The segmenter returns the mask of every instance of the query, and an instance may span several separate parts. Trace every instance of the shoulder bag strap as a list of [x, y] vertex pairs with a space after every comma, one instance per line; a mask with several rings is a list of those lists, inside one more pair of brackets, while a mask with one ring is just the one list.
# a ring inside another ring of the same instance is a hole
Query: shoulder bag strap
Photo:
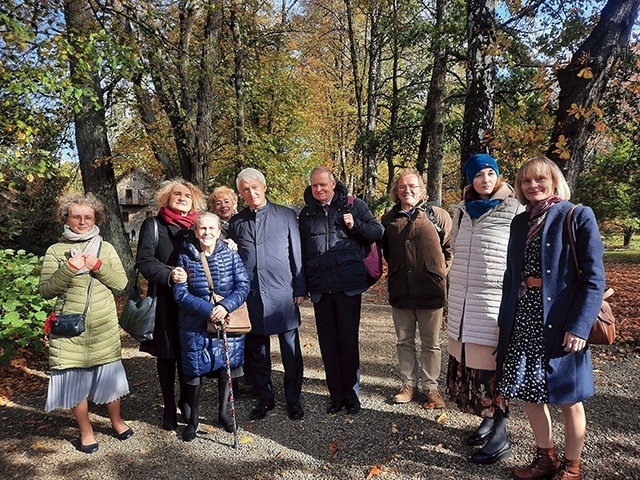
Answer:
[[213, 282], [210, 270], [206, 256], [204, 252], [201, 252], [201, 259], [203, 266], [204, 271], [210, 291], [211, 296], [210, 297], [210, 301], [211, 299], [213, 304], [214, 302], [214, 295], [215, 297]]
[[575, 264], [579, 281], [580, 279], [580, 270], [577, 257], [576, 250], [575, 240], [573, 232], [572, 223], [572, 214], [575, 209], [578, 205], [574, 205], [569, 211], [566, 216], [566, 220], [569, 239], [572, 254]]

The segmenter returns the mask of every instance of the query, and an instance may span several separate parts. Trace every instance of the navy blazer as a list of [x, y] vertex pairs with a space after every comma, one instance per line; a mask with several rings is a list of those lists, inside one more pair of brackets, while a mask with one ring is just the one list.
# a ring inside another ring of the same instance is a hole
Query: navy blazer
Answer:
[[301, 322], [298, 306], [294, 302], [294, 297], [303, 297], [306, 293], [306, 284], [303, 271], [300, 236], [295, 212], [290, 208], [268, 202], [254, 213], [250, 208], [246, 208], [231, 218], [229, 225], [229, 236], [238, 246], [238, 252], [246, 268], [250, 282], [250, 291], [247, 304], [252, 324], [251, 334], [266, 335], [281, 333], [298, 328]]
[[[574, 204], [564, 201], [550, 207], [542, 235], [542, 247], [541, 258], [545, 356], [549, 403], [573, 403], [581, 401], [594, 395], [594, 383], [588, 344], [581, 352], [567, 354], [562, 346], [565, 331], [586, 339], [601, 307], [605, 283], [603, 259], [604, 247], [593, 212], [589, 207], [579, 206], [573, 212], [572, 224], [581, 276], [579, 281], [569, 242], [565, 216]], [[498, 376], [502, 376], [502, 369], [513, 327], [519, 288], [521, 284], [525, 245], [528, 230], [529, 212], [524, 212], [513, 218], [508, 249], [507, 268], [505, 272], [502, 299], [498, 321], [500, 329], [500, 334], [497, 354]]]

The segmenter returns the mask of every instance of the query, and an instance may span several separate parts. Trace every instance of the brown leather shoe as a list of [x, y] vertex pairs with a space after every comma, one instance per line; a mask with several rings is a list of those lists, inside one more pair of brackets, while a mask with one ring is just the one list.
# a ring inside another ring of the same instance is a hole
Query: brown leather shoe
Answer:
[[426, 393], [427, 401], [423, 404], [423, 408], [428, 410], [435, 409], [443, 409], [446, 405], [444, 400], [439, 394], [437, 390], [433, 390]]
[[560, 466], [557, 472], [553, 478], [553, 480], [582, 480], [582, 477], [580, 469], [580, 460], [569, 460], [565, 459]]
[[403, 403], [407, 403], [411, 401], [417, 393], [417, 388], [407, 384], [404, 384], [402, 388], [398, 394], [393, 397], [393, 402], [399, 404]]
[[548, 449], [537, 447], [537, 452], [536, 457], [532, 463], [525, 467], [519, 467], [512, 470], [512, 475], [515, 480], [525, 480], [548, 479], [555, 475], [558, 469], [559, 465], [555, 448], [553, 447]]

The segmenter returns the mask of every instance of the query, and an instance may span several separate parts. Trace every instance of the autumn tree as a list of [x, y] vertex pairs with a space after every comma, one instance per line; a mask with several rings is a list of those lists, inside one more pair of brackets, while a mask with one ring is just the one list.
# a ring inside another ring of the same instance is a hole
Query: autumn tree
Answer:
[[106, 219], [100, 227], [103, 235], [115, 248], [126, 270], [133, 271], [134, 262], [128, 239], [121, 218], [107, 129], [105, 119], [104, 94], [97, 60], [102, 56], [99, 48], [100, 28], [89, 2], [85, 0], [67, 0], [64, 5], [64, 14], [67, 28], [66, 35], [67, 39], [71, 81], [79, 93], [78, 101], [74, 109], [75, 136], [82, 179], [85, 192], [92, 192], [103, 202], [106, 212]]
[[602, 108], [600, 101], [623, 49], [628, 45], [630, 35], [640, 7], [640, 0], [609, 0], [603, 8], [598, 22], [587, 38], [574, 53], [569, 63], [557, 71], [557, 76], [560, 92], [555, 124], [551, 137], [547, 155], [559, 164], [571, 186], [575, 186], [579, 175], [584, 165], [586, 148], [594, 130], [604, 128], [602, 124]]
[[467, 60], [468, 64], [466, 72], [467, 88], [462, 135], [460, 160], [462, 166], [470, 155], [477, 153], [491, 153], [491, 143], [494, 128], [495, 62], [495, 46], [496, 25], [495, 12], [496, 0], [467, 0], [467, 39], [468, 47]]

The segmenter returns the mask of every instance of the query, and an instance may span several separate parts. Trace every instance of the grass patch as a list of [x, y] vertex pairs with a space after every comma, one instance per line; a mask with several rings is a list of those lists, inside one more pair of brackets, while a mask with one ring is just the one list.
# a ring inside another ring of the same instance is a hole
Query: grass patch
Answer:
[[627, 263], [640, 264], [640, 249], [607, 249], [604, 254], [604, 258], [605, 262], [614, 263]]

